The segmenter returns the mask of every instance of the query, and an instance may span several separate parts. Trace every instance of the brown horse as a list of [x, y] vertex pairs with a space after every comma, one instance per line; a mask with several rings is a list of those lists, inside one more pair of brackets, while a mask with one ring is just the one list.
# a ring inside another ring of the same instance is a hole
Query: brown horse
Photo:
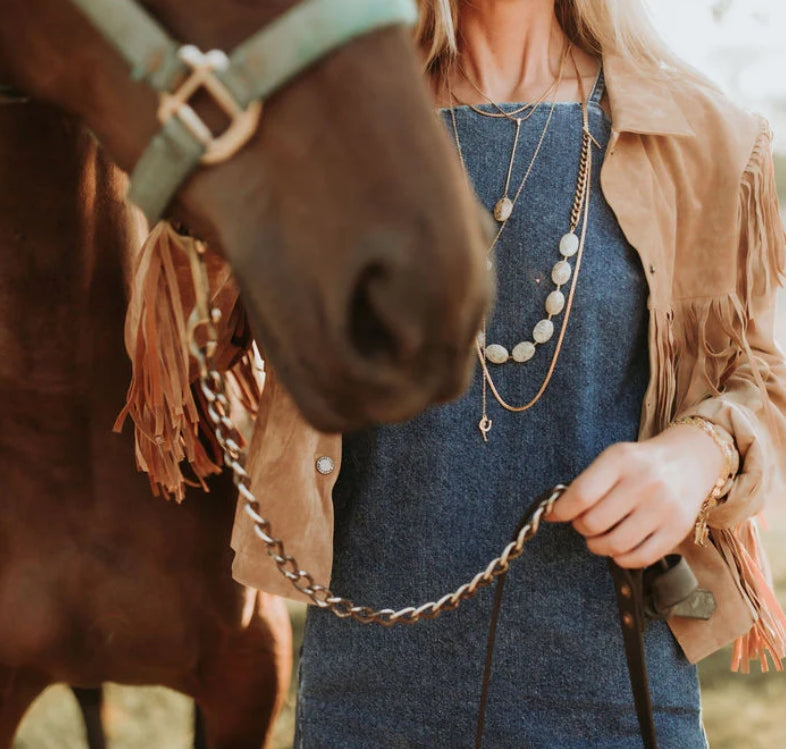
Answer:
[[59, 681], [92, 688], [106, 681], [134, 684], [162, 684], [193, 696], [201, 708], [209, 747], [259, 749], [289, 681], [291, 662], [289, 623], [281, 601], [245, 590], [231, 580], [229, 540], [236, 494], [226, 475], [211, 482], [211, 494], [190, 490], [182, 507], [151, 496], [148, 480], [135, 470], [131, 429], [119, 437], [110, 431], [130, 378], [130, 366], [122, 343], [126, 296], [121, 261], [139, 247], [138, 221], [121, 199], [124, 177], [104, 159], [92, 136], [78, 122], [47, 104], [0, 105], [0, 362], [0, 702], [0, 749], [10, 747], [19, 718], [35, 696], [48, 684]]
[[[472, 358], [470, 344], [490, 294], [480, 214], [431, 108], [405, 27], [393, 25], [357, 38], [310, 67], [266, 100], [259, 130], [238, 155], [220, 166], [198, 170], [179, 192], [168, 213], [228, 258], [239, 280], [257, 340], [307, 418], [324, 431], [342, 431], [374, 421], [407, 419], [430, 403], [458, 395], [468, 379]], [[69, 0], [5, 0], [0, 28], [0, 80], [69, 111], [90, 127], [119, 167], [130, 171], [159, 127], [156, 96], [146, 83], [132, 80], [125, 61]], [[293, 0], [225, 0], [148, 0], [143, 4], [175, 39], [207, 49], [230, 49], [294, 4]], [[210, 127], [219, 130], [224, 120], [214, 106], [197, 98], [193, 103]]]
[[[3, 477], [0, 526], [0, 747], [9, 746], [19, 718], [36, 694], [54, 680], [90, 687], [105, 681], [164, 684], [193, 696], [203, 710], [206, 733], [213, 747], [255, 747], [261, 745], [289, 675], [289, 633], [281, 604], [231, 582], [228, 540], [234, 512], [234, 493], [226, 476], [211, 481], [211, 495], [190, 491], [182, 508], [151, 498], [147, 481], [134, 470], [132, 437], [109, 434], [130, 376], [121, 336], [125, 302], [122, 264], [138, 241], [135, 221], [120, 199], [121, 180], [89, 132], [96, 133], [110, 156], [126, 171], [132, 168], [156, 127], [154, 94], [130, 78], [122, 60], [68, 0], [6, 0], [0, 34], [0, 81], [14, 85], [41, 103], [0, 108], [0, 473]], [[259, 131], [236, 157], [216, 169], [199, 171], [180, 191], [169, 212], [229, 258], [239, 278], [255, 332], [307, 416], [324, 429], [344, 429], [374, 419], [404, 418], [429, 402], [453, 395], [466, 379], [469, 344], [488, 294], [477, 211], [431, 112], [404, 29], [389, 28], [354, 41], [308, 70], [267, 102]], [[291, 4], [159, 0], [145, 4], [177, 38], [208, 47], [230, 47]], [[206, 120], [219, 126], [214, 111], [195, 101]]]

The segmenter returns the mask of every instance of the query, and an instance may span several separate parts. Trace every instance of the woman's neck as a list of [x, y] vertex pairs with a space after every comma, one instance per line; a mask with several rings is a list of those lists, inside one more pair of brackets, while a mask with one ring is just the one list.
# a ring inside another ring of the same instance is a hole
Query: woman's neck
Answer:
[[[451, 90], [455, 100], [468, 103], [482, 103], [486, 99], [474, 88], [473, 83], [493, 100], [500, 102], [512, 101], [519, 102], [536, 100], [553, 84], [558, 75], [563, 52], [568, 41], [555, 15], [554, 0], [484, 0], [460, 3], [458, 43], [459, 49], [458, 63], [445, 72], [445, 80], [433, 81], [439, 106], [451, 106]], [[560, 89], [552, 92], [548, 99], [559, 101], [577, 101], [579, 88], [574, 65], [568, 59]], [[597, 73], [597, 61], [581, 50], [574, 50], [574, 55], [586, 87]]]
[[462, 4], [460, 18], [459, 61], [464, 72], [493, 99], [502, 101], [523, 100], [515, 96], [516, 92], [532, 90], [545, 81], [551, 81], [557, 76], [562, 50], [566, 41], [554, 13], [553, 0], [532, 0], [528, 2], [509, 0], [485, 0], [485, 2]]

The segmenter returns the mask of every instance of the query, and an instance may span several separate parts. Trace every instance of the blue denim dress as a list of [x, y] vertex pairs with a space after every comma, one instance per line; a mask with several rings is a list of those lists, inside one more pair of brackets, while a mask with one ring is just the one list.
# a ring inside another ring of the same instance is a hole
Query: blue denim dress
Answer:
[[[477, 427], [481, 414], [481, 375], [461, 401], [433, 408], [406, 424], [375, 428], [343, 438], [343, 467], [334, 491], [335, 543], [332, 589], [362, 605], [398, 608], [435, 600], [469, 580], [503, 549], [527, 505], [556, 482], [568, 483], [613, 442], [636, 440], [643, 396], [648, 380], [646, 280], [637, 254], [626, 241], [600, 189], [600, 170], [611, 125], [599, 104], [604, 86], [600, 77], [589, 104], [590, 129], [601, 148], [595, 150], [586, 248], [562, 352], [545, 395], [523, 415], [503, 411], [489, 393], [488, 406], [493, 428], [485, 444]], [[497, 636], [483, 745], [486, 749], [594, 747], [640, 749], [641, 743], [627, 672], [614, 592], [605, 560], [589, 553], [582, 538], [568, 525], [546, 524], [512, 568], [507, 580]], [[436, 620], [391, 629], [346, 622], [310, 607], [302, 653], [295, 747], [310, 749], [473, 748], [493, 592], [489, 589]], [[526, 338], [543, 315], [560, 238], [568, 229], [580, 155], [582, 114], [580, 104], [557, 103], [538, 159], [495, 252], [499, 297], [488, 327], [488, 340], [510, 346]], [[705, 749], [697, 675], [663, 622], [649, 623], [645, 643], [661, 749]], [[516, 126], [508, 120], [486, 118], [463, 106], [454, 110], [464, 158], [477, 193], [489, 210], [502, 195]], [[527, 363], [490, 367], [503, 397], [516, 404], [527, 402], [543, 383], [557, 335]], [[551, 105], [543, 105], [522, 126], [510, 193], [519, 185], [544, 127]], [[441, 112], [452, 135], [449, 111]]]

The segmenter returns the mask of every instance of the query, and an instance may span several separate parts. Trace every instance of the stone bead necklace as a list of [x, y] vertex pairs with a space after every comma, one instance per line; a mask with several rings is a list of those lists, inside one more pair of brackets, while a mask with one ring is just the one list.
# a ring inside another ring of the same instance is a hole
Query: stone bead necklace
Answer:
[[[524, 363], [532, 359], [536, 352], [536, 347], [551, 340], [555, 332], [554, 318], [560, 316], [567, 301], [561, 288], [571, 280], [573, 269], [569, 261], [579, 250], [580, 240], [575, 230], [579, 223], [581, 198], [578, 186], [571, 217], [570, 229], [561, 239], [559, 245], [560, 258], [552, 268], [551, 279], [555, 287], [545, 301], [546, 316], [535, 325], [532, 331], [532, 340], [524, 340], [514, 345], [512, 351], [498, 343], [487, 344], [485, 327], [478, 335], [478, 342], [488, 362], [499, 365], [511, 362]], [[526, 118], [515, 117], [490, 99], [465, 72], [462, 68], [458, 68], [469, 83], [497, 109], [497, 113], [488, 113], [477, 107], [471, 108], [480, 115], [497, 118], [504, 117], [516, 123], [516, 134], [507, 173], [504, 197], [495, 204], [493, 215], [501, 225], [488, 251], [492, 254], [531, 173], [549, 127], [556, 102], [552, 102], [551, 109], [529, 165], [512, 200], [507, 196], [521, 125]], [[558, 75], [546, 91], [534, 104], [529, 115], [533, 114], [548, 93], [558, 88], [563, 78], [565, 63], [572, 49], [569, 44], [563, 53]], [[466, 172], [455, 115], [451, 106], [451, 115], [455, 141], [461, 162]], [[514, 113], [519, 114], [523, 107]], [[493, 263], [489, 260], [490, 269]]]
[[[561, 238], [558, 246], [559, 258], [552, 269], [551, 278], [555, 288], [548, 296], [545, 303], [546, 316], [537, 323], [532, 332], [532, 340], [523, 340], [516, 344], [511, 352], [501, 344], [486, 344], [486, 321], [477, 338], [476, 346], [483, 372], [482, 414], [478, 427], [485, 442], [493, 425], [487, 411], [487, 386], [501, 407], [510, 412], [521, 413], [528, 410], [538, 402], [547, 388], [559, 357], [572, 306], [586, 238], [590, 200], [590, 177], [592, 170], [591, 143], [598, 145], [589, 130], [587, 101], [580, 72], [569, 44], [564, 54], [559, 77], [560, 81], [565, 60], [569, 54], [576, 70], [582, 113], [582, 144], [575, 191], [568, 230]], [[508, 404], [499, 392], [487, 364], [524, 363], [532, 359], [538, 346], [551, 340], [555, 333], [554, 318], [564, 313], [564, 318], [548, 371], [536, 395], [527, 403], [520, 405]], [[511, 211], [505, 216], [488, 253], [493, 251], [525, 184], [544, 139], [554, 108], [553, 102], [552, 109], [529, 167], [512, 202]], [[451, 117], [459, 157], [466, 172], [455, 115], [451, 106]], [[567, 299], [561, 289], [572, 279]], [[569, 262], [575, 256], [575, 271]], [[581, 233], [576, 233], [581, 223]]]
[[504, 364], [510, 361], [524, 363], [532, 359], [536, 352], [536, 347], [551, 340], [555, 331], [554, 318], [559, 316], [564, 310], [566, 299], [562, 289], [569, 281], [574, 271], [569, 261], [578, 251], [580, 244], [579, 236], [575, 232], [575, 227], [571, 227], [570, 231], [562, 236], [559, 245], [559, 252], [561, 259], [556, 262], [551, 271], [551, 279], [555, 287], [549, 294], [545, 301], [546, 316], [535, 325], [532, 331], [532, 340], [525, 340], [516, 344], [510, 352], [505, 346], [497, 343], [487, 344], [485, 330], [478, 333], [478, 341], [484, 352], [486, 360], [494, 364]]

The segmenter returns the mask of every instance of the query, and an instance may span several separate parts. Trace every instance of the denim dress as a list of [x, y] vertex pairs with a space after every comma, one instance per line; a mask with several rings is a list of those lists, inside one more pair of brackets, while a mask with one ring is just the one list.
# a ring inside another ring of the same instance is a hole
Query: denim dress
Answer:
[[[600, 168], [610, 133], [610, 122], [600, 106], [604, 83], [600, 75], [589, 101], [589, 127], [596, 141], [586, 244], [575, 297], [561, 352], [549, 386], [534, 408], [519, 414], [502, 410], [489, 392], [488, 414], [494, 425], [485, 443], [477, 426], [481, 415], [481, 372], [460, 401], [430, 409], [412, 421], [344, 436], [342, 469], [334, 490], [335, 524], [332, 590], [362, 605], [396, 608], [437, 600], [483, 570], [508, 542], [525, 508], [550, 486], [571, 481], [611, 443], [636, 440], [642, 402], [649, 375], [647, 336], [647, 284], [639, 258], [625, 238], [600, 189]], [[637, 749], [642, 746], [628, 677], [614, 591], [605, 560], [589, 553], [583, 540], [569, 524], [545, 524], [511, 568], [505, 588], [494, 655], [483, 744], [486, 749], [595, 747]], [[435, 620], [390, 628], [349, 622], [310, 607], [301, 659], [295, 747], [309, 749], [473, 748], [493, 592], [489, 589]], [[488, 340], [510, 346], [527, 338], [544, 313], [561, 236], [568, 231], [581, 150], [582, 112], [578, 103], [557, 103], [539, 155], [493, 256], [499, 290], [495, 309], [487, 322]], [[697, 670], [687, 662], [665, 622], [648, 623], [645, 644], [660, 749], [704, 749]], [[490, 210], [502, 196], [516, 129], [512, 121], [481, 116], [465, 105], [454, 109], [465, 164], [479, 198]], [[557, 333], [525, 364], [488, 365], [501, 393], [512, 404], [526, 403], [540, 389], [550, 363], [564, 314], [555, 318]], [[511, 198], [526, 171], [552, 108], [544, 103], [522, 126], [510, 189]], [[443, 121], [453, 136], [449, 110], [442, 112]]]

